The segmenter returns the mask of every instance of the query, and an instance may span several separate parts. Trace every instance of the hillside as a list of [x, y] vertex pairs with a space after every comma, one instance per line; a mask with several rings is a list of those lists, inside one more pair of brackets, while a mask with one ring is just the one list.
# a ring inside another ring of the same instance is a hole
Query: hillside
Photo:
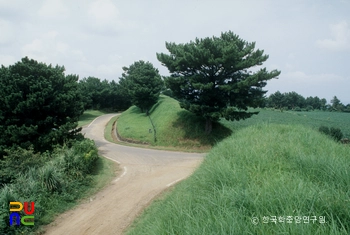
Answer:
[[192, 114], [192, 113], [180, 108], [179, 103], [175, 100], [166, 96], [160, 96], [159, 100], [150, 111], [150, 117], [156, 129], [156, 143], [154, 140], [154, 131], [150, 119], [135, 106], [131, 107], [127, 110], [118, 118], [117, 125], [118, 133], [124, 138], [131, 139], [147, 143], [152, 146], [163, 146], [172, 147], [177, 150], [193, 150], [202, 151], [208, 150], [214, 145], [231, 134], [230, 130], [219, 123], [214, 126], [213, 131], [209, 136], [204, 133], [205, 120]]
[[350, 186], [350, 154], [349, 147], [336, 143], [325, 136], [312, 129], [297, 125], [260, 124], [249, 127], [237, 132], [214, 147], [198, 170], [188, 179], [178, 184], [172, 192], [166, 194], [163, 200], [158, 200], [148, 208], [130, 230], [128, 234], [311, 234], [348, 234], [350, 230], [349, 190]]

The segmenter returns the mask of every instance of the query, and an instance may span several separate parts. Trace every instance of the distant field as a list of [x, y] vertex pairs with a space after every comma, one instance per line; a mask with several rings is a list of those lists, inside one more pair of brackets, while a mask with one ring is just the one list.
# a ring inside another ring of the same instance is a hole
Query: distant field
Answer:
[[265, 123], [288, 124], [299, 124], [310, 127], [314, 129], [318, 129], [322, 125], [330, 127], [340, 128], [346, 138], [350, 138], [350, 113], [330, 112], [319, 111], [301, 112], [286, 111], [282, 112], [278, 110], [262, 109], [256, 109], [261, 112], [257, 115], [253, 115], [251, 118], [244, 120], [232, 122], [230, 121], [222, 120], [221, 123], [235, 132], [236, 131], [243, 128], [259, 123]]
[[88, 124], [95, 119], [95, 118], [104, 114], [106, 114], [105, 112], [97, 110], [86, 110], [80, 117], [78, 122], [78, 126], [80, 127], [84, 126]]
[[[294, 235], [335, 234], [350, 234], [349, 190], [350, 186], [350, 155], [349, 146], [336, 143], [318, 132], [300, 125], [257, 124], [240, 130], [214, 147], [207, 156], [202, 164], [190, 178], [176, 185], [173, 191], [164, 195], [163, 200], [159, 200], [153, 203], [132, 226], [128, 234], [252, 234], [290, 234]], [[278, 116], [289, 117], [295, 115], [286, 113]], [[272, 112], [262, 112], [270, 116]]]

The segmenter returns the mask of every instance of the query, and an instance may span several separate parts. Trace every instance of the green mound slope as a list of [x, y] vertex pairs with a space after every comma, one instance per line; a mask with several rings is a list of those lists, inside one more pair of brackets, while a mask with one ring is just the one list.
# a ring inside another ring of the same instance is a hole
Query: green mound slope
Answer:
[[182, 149], [207, 150], [217, 143], [231, 134], [229, 129], [218, 123], [213, 125], [213, 132], [209, 135], [204, 134], [205, 120], [192, 114], [192, 113], [180, 108], [178, 101], [166, 96], [160, 96], [159, 100], [150, 111], [150, 117], [156, 129], [156, 143], [154, 140], [154, 131], [150, 120], [145, 113], [141, 113], [140, 109], [134, 106], [125, 111], [118, 119], [117, 124], [118, 133], [124, 138], [145, 142], [154, 146], [163, 146], [172, 147], [178, 150]]
[[150, 206], [130, 229], [129, 234], [311, 234], [350, 234], [350, 150], [348, 146], [338, 144], [314, 130], [298, 125], [293, 126], [270, 124], [250, 126], [236, 133], [213, 148], [197, 171], [188, 179], [178, 184], [172, 192], [166, 194], [164, 200], [158, 200]]

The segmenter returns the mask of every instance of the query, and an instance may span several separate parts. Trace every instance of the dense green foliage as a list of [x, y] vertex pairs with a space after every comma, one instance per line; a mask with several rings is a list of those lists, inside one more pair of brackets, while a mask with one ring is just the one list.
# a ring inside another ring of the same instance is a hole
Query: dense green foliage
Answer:
[[35, 151], [40, 151], [51, 149], [54, 144], [62, 144], [67, 140], [77, 137], [80, 129], [77, 129], [77, 122], [79, 117], [83, 111], [83, 104], [81, 94], [78, 92], [77, 75], [64, 75], [65, 67], [47, 65], [25, 57], [21, 61], [7, 67], [1, 66], [0, 72], [0, 155], [4, 154], [4, 149], [15, 146], [19, 146], [26, 149], [32, 145]]
[[295, 92], [290, 92], [282, 93], [278, 91], [269, 96], [266, 100], [266, 104], [264, 104], [268, 107], [281, 109], [282, 108], [293, 110], [300, 111], [303, 109], [306, 111], [314, 109], [326, 110], [326, 104], [327, 102], [325, 98], [321, 99], [316, 96], [317, 97], [307, 97], [306, 99], [301, 95]]
[[205, 119], [203, 117], [199, 117], [188, 111], [180, 108], [178, 101], [166, 96], [161, 95], [157, 104], [153, 106], [150, 112], [150, 117], [152, 118], [156, 131], [157, 142], [154, 142], [154, 134], [152, 126], [149, 119], [140, 109], [135, 106], [130, 107], [129, 109], [122, 113], [117, 122], [118, 133], [125, 138], [148, 143], [153, 146], [158, 146], [169, 147], [178, 150], [207, 150], [220, 141], [232, 133], [229, 129], [218, 123], [215, 124], [211, 135], [205, 135], [204, 131], [202, 127], [205, 123]]
[[109, 82], [106, 80], [101, 81], [99, 78], [92, 77], [88, 77], [83, 79], [79, 81], [79, 89], [83, 97], [85, 111], [87, 109], [100, 109], [111, 110], [115, 111], [124, 110], [130, 107], [131, 103], [128, 96], [124, 92], [121, 86], [114, 81]]
[[322, 133], [327, 135], [331, 137], [335, 140], [337, 141], [341, 141], [342, 137], [343, 139], [343, 134], [340, 128], [335, 128], [333, 127], [329, 128], [325, 126], [321, 126], [320, 128], [319, 126], [319, 131]]
[[[96, 167], [96, 162], [98, 158], [97, 150], [93, 141], [86, 139], [82, 141], [76, 141], [71, 148], [56, 148], [53, 152], [42, 154], [34, 153], [30, 150], [18, 150], [13, 152], [7, 157], [10, 159], [12, 167], [7, 173], [11, 175], [15, 175], [10, 184], [3, 185], [0, 191], [0, 234], [29, 234], [29, 232], [38, 229], [39, 226], [50, 222], [52, 215], [65, 209], [74, 204], [77, 199], [92, 185], [92, 179], [91, 175]], [[35, 202], [35, 226], [9, 226], [9, 201], [21, 201], [19, 202], [31, 201]]]
[[350, 104], [347, 104], [346, 106], [343, 104], [341, 102], [337, 97], [338, 96], [334, 96], [332, 100], [331, 101], [331, 105], [329, 107], [330, 111], [335, 111], [350, 112]]
[[[65, 67], [48, 65], [26, 58], [8, 67], [2, 66], [0, 70], [0, 199], [0, 234], [28, 234], [32, 231], [37, 230], [40, 225], [46, 224], [52, 220], [52, 216], [65, 210], [76, 203], [76, 199], [81, 198], [84, 192], [88, 192], [90, 187], [95, 188], [95, 184], [93, 174], [97, 173], [97, 164], [99, 160], [97, 150], [93, 141], [86, 139], [79, 133], [78, 120], [84, 109], [84, 102], [83, 93], [78, 84], [78, 75], [64, 75]], [[35, 226], [9, 226], [9, 201], [35, 201]]]
[[161, 90], [163, 86], [163, 82], [157, 68], [156, 70], [150, 62], [145, 62], [141, 60], [134, 63], [128, 67], [123, 67], [124, 72], [121, 77], [119, 83], [125, 91], [126, 94], [130, 97], [132, 104], [137, 106], [144, 112], [148, 113], [149, 109], [157, 102]]
[[[263, 124], [249, 127], [236, 133], [213, 148], [197, 171], [188, 179], [176, 186], [172, 192], [166, 195], [164, 200], [158, 201], [152, 204], [129, 232], [129, 234], [293, 234], [297, 235], [302, 234], [308, 235], [321, 234], [350, 234], [350, 211], [348, 205], [350, 181], [349, 171], [350, 165], [350, 154], [348, 146], [340, 145], [314, 130], [302, 126], [270, 125]], [[291, 222], [287, 223], [287, 216], [292, 216]], [[321, 221], [320, 216], [325, 216], [325, 223]], [[274, 215], [277, 221], [273, 223]], [[311, 221], [315, 217], [317, 221]]]
[[230, 31], [218, 37], [200, 39], [184, 44], [166, 43], [166, 47], [170, 54], [158, 53], [157, 56], [158, 60], [169, 69], [171, 76], [165, 79], [167, 87], [171, 89], [175, 98], [180, 101], [180, 106], [206, 119], [206, 133], [211, 132], [211, 125], [212, 121], [216, 122], [222, 117], [228, 120], [238, 120], [251, 117], [256, 112], [247, 112], [247, 107], [258, 107], [263, 102], [263, 95], [267, 92], [262, 90], [267, 81], [278, 76], [280, 72], [276, 70], [269, 72], [264, 68], [258, 70], [252, 71], [252, 67], [260, 66], [268, 59], [268, 55], [264, 55], [264, 50], [255, 50], [255, 43], [249, 43], [241, 39]]

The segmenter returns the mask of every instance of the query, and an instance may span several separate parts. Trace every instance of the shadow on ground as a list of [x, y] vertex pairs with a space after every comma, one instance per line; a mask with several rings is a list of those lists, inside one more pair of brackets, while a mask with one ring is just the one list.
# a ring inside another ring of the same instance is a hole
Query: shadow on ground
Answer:
[[186, 139], [195, 140], [199, 141], [201, 145], [208, 145], [213, 146], [224, 139], [232, 134], [232, 130], [226, 127], [219, 123], [213, 123], [213, 128], [210, 134], [205, 134], [205, 119], [197, 116], [185, 110], [182, 110], [177, 113], [178, 117], [173, 123], [172, 126], [176, 128], [182, 128], [185, 132], [184, 138]]

